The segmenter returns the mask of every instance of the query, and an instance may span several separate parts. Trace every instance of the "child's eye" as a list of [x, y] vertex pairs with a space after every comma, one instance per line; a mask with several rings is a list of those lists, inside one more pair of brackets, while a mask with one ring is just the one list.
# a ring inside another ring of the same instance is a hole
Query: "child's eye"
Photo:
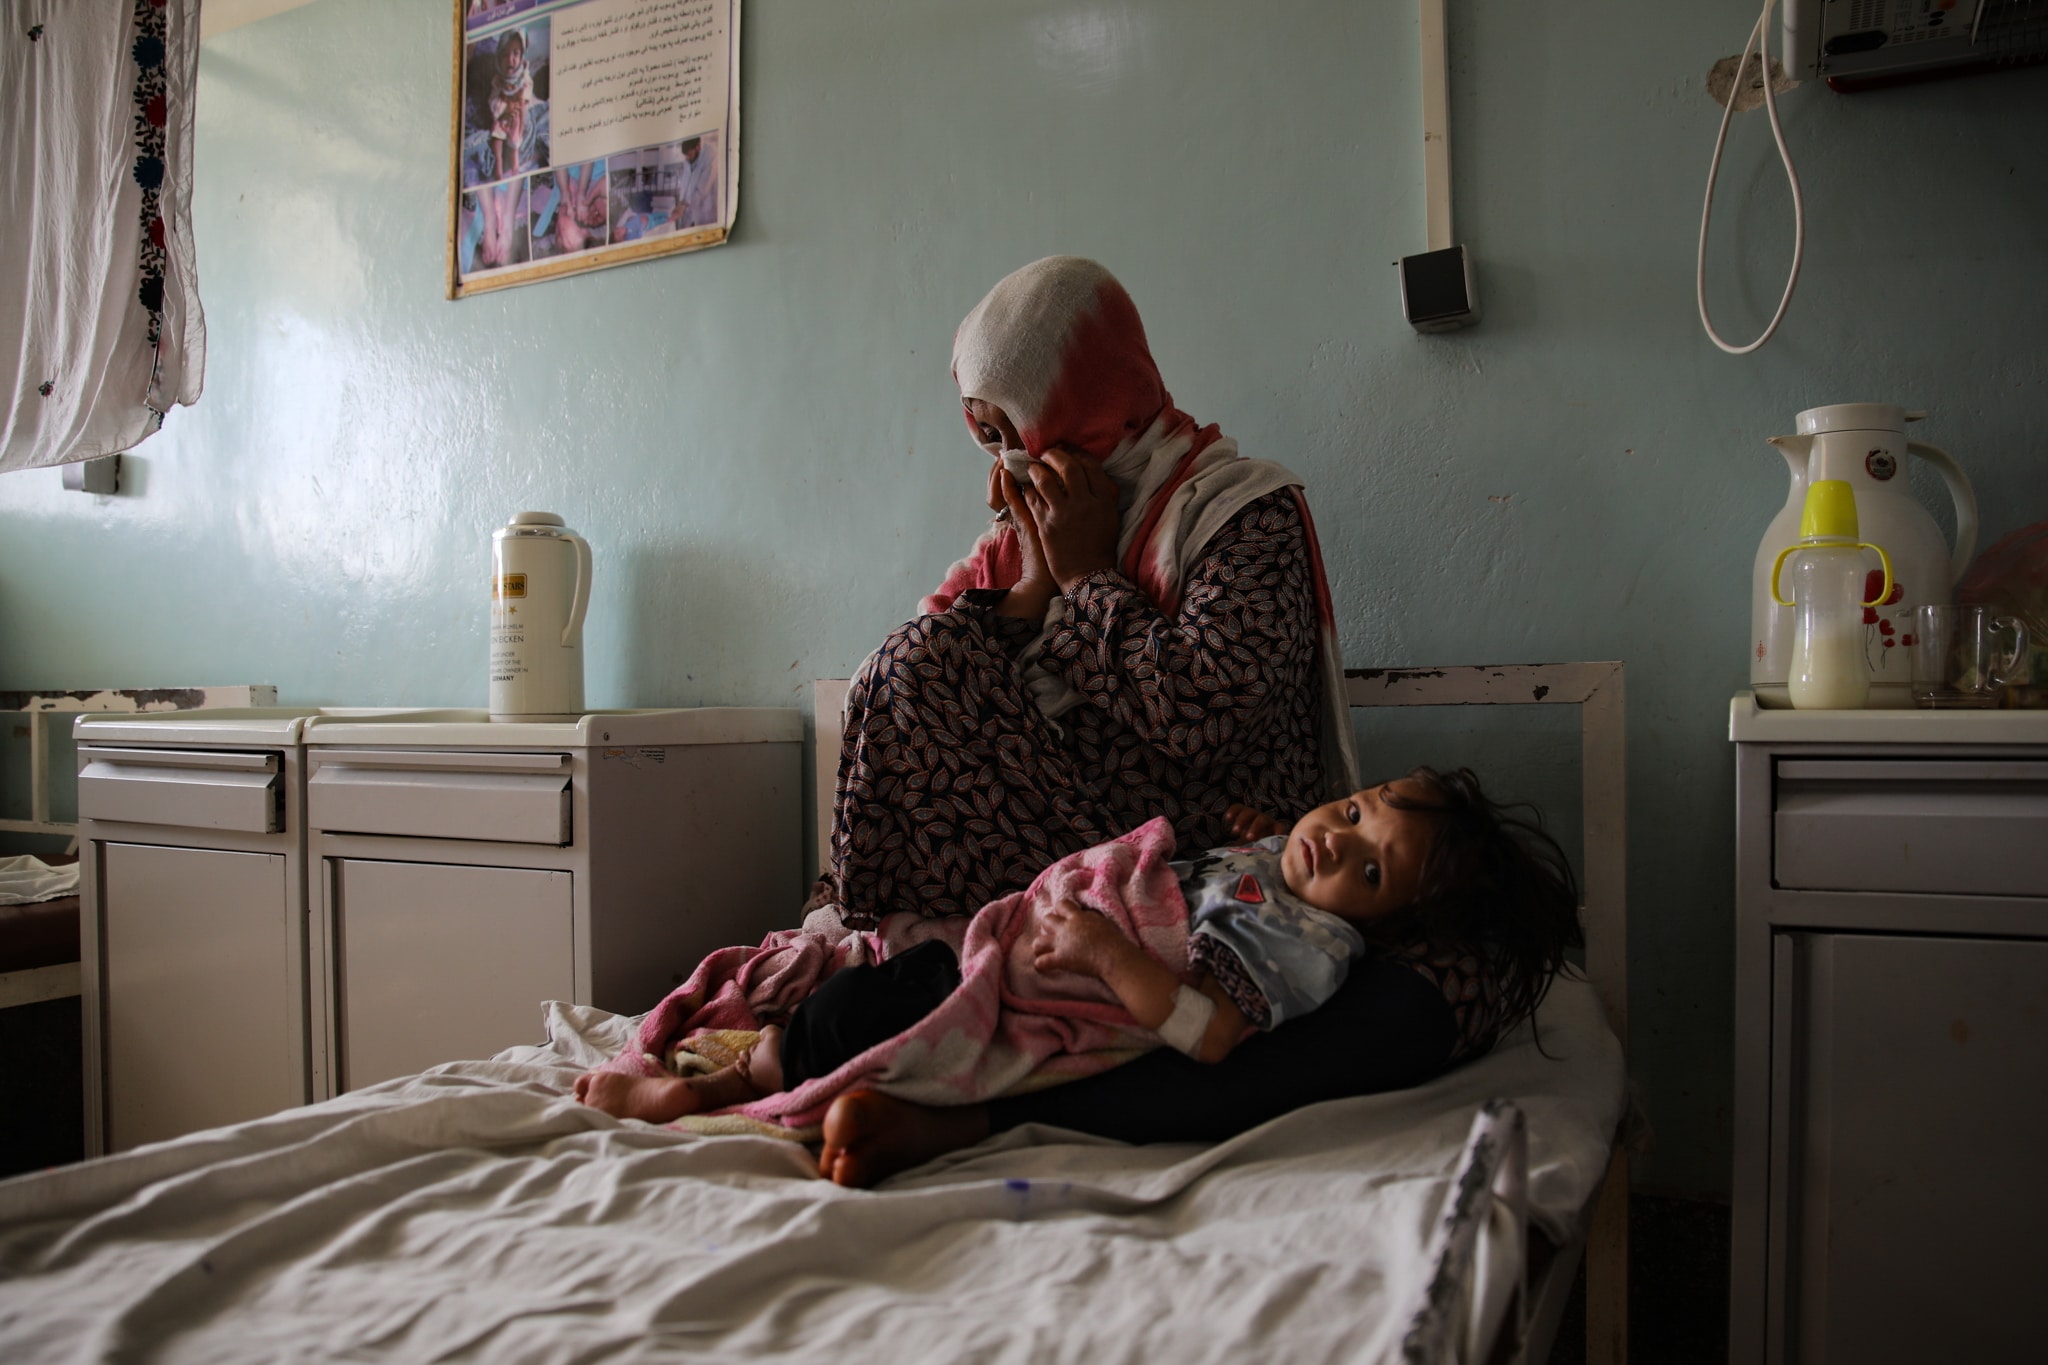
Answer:
[[1347, 819], [1354, 825], [1358, 823], [1360, 818], [1360, 813], [1359, 808], [1356, 803], [1347, 804], [1346, 813]]
[[1380, 866], [1375, 862], [1369, 862], [1364, 866], [1363, 873], [1364, 879], [1369, 886], [1376, 887], [1380, 885], [1382, 876]]

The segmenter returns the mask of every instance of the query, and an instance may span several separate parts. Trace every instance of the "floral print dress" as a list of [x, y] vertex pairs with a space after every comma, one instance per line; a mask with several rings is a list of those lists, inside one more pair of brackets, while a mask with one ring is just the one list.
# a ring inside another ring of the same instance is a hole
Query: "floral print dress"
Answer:
[[872, 928], [888, 913], [910, 909], [927, 916], [970, 914], [992, 899], [1023, 888], [1052, 861], [1165, 815], [1186, 849], [1206, 849], [1232, 840], [1222, 812], [1235, 801], [1289, 820], [1320, 802], [1323, 785], [1316, 721], [1320, 698], [1316, 588], [1302, 520], [1291, 489], [1253, 500], [1211, 540], [1186, 577], [1177, 613], [1164, 617], [1128, 578], [1107, 569], [1079, 581], [1066, 594], [1068, 621], [1047, 640], [1041, 660], [1086, 699], [1055, 722], [1045, 716], [1021, 686], [1017, 657], [1039, 633], [1035, 623], [996, 614], [1002, 591], [969, 589], [949, 609], [919, 617], [894, 631], [862, 668], [849, 690], [834, 817], [831, 877], [842, 918], [851, 927]]

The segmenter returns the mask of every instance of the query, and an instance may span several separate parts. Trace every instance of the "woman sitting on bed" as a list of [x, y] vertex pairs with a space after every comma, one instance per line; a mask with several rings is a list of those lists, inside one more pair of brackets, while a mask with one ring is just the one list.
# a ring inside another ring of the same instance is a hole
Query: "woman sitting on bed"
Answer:
[[[828, 869], [820, 888], [850, 928], [872, 929], [891, 911], [960, 916], [1025, 885], [1057, 859], [1165, 816], [1183, 848], [1214, 848], [1236, 836], [1225, 813], [1234, 801], [1272, 812], [1302, 812], [1358, 785], [1329, 592], [1299, 479], [1277, 465], [1239, 458], [1234, 441], [1182, 412], [1165, 389], [1129, 294], [1094, 261], [1054, 256], [1000, 280], [957, 329], [952, 368], [975, 444], [989, 457], [988, 502], [998, 518], [912, 620], [884, 640], [850, 687]], [[1461, 985], [1391, 959], [1367, 958], [1322, 1009], [1245, 1042], [1214, 1066], [1163, 1048], [1104, 1075], [987, 1104], [927, 1111], [863, 1093], [841, 1099], [827, 1128], [838, 1135], [836, 1180], [862, 1184], [998, 1129], [1039, 1121], [1127, 1141], [1215, 1141], [1307, 1103], [1421, 1083], [1459, 1056]]]
[[[616, 1116], [663, 1123], [700, 1111], [744, 1105], [819, 1081], [795, 1106], [812, 1110], [865, 1082], [973, 1100], [1114, 1062], [1090, 1049], [1167, 1044], [1201, 1063], [1222, 1062], [1254, 1027], [1265, 1031], [1320, 1007], [1369, 951], [1457, 985], [1460, 1057], [1485, 1052], [1499, 1032], [1533, 1013], [1579, 936], [1573, 878], [1554, 840], [1486, 798], [1468, 769], [1442, 775], [1426, 767], [1314, 809], [1289, 828], [1239, 806], [1231, 814], [1244, 843], [1151, 868], [1175, 846], [1163, 819], [1101, 849], [1070, 856], [1028, 891], [985, 906], [968, 929], [959, 955], [945, 940], [926, 940], [873, 966], [852, 966], [828, 976], [781, 1027], [769, 1026], [737, 1062], [711, 1074], [645, 1074], [608, 1066], [578, 1078], [577, 1099]], [[828, 1143], [823, 1170], [834, 1175], [843, 1154]], [[1105, 997], [1123, 1007], [1120, 1022], [1100, 1016]], [[1011, 941], [1030, 955], [1020, 975]]]

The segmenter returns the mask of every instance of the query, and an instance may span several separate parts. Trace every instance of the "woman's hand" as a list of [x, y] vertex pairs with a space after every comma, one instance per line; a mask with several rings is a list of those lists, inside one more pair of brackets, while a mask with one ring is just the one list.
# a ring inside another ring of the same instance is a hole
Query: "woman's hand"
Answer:
[[1022, 563], [1022, 575], [997, 609], [999, 615], [1042, 621], [1051, 599], [1059, 593], [1058, 584], [1047, 566], [1039, 524], [1026, 502], [1024, 492], [1000, 462], [995, 462], [991, 474], [991, 504], [1008, 507], [1011, 524], [1018, 538]]
[[1232, 803], [1225, 811], [1225, 818], [1235, 836], [1249, 842], [1285, 833], [1288, 828], [1274, 818], [1247, 806]]
[[1032, 519], [1033, 534], [1052, 579], [1064, 590], [1089, 573], [1116, 568], [1116, 550], [1120, 524], [1117, 489], [1097, 461], [1054, 447], [1030, 467], [1030, 484], [1019, 490]]
[[1103, 916], [1069, 896], [1042, 912], [1033, 946], [1035, 967], [1041, 974], [1061, 969], [1102, 980], [1123, 948], [1134, 945]]

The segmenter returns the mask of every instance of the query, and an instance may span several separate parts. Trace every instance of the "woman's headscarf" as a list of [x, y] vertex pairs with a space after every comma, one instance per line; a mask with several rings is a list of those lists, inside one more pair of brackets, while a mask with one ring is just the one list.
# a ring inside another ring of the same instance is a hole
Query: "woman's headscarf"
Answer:
[[[1354, 790], [1356, 765], [1329, 590], [1300, 478], [1275, 463], [1242, 458], [1234, 440], [1178, 409], [1162, 383], [1136, 309], [1123, 287], [1099, 263], [1058, 255], [1029, 264], [1001, 280], [961, 323], [953, 345], [953, 373], [963, 399], [980, 399], [1001, 408], [1017, 429], [1024, 450], [1007, 452], [976, 437], [983, 451], [1013, 464], [1056, 447], [1099, 460], [1120, 494], [1119, 568], [1165, 616], [1177, 614], [1185, 574], [1199, 561], [1208, 542], [1250, 503], [1278, 489], [1291, 488], [1299, 506], [1315, 579], [1324, 698], [1324, 770], [1327, 782]], [[1014, 529], [998, 522], [949, 573], [937, 591], [919, 604], [922, 612], [942, 611], [966, 588], [1008, 588], [1021, 578], [1022, 560]], [[1082, 700], [1062, 679], [1037, 665], [1043, 644], [1065, 618], [1065, 599], [1054, 596], [1041, 637], [1021, 657], [1027, 686], [1046, 715], [1056, 718]]]

